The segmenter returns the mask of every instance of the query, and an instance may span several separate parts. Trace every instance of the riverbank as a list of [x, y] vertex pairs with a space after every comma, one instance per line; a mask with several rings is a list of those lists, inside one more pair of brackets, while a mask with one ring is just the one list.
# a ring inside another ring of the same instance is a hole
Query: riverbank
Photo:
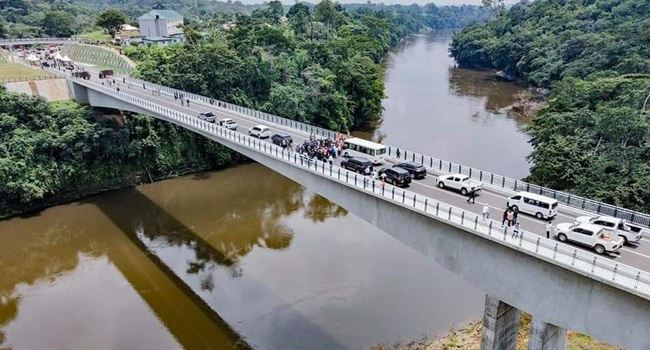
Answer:
[[[471, 350], [480, 348], [482, 327], [482, 321], [478, 320], [471, 322], [465, 326], [451, 331], [442, 337], [431, 339], [424, 337], [422, 339], [410, 341], [405, 343], [389, 344], [381, 344], [371, 347], [370, 350]], [[606, 344], [585, 335], [569, 330], [567, 334], [566, 350], [621, 350], [619, 348]], [[528, 337], [530, 330], [531, 317], [527, 314], [522, 314], [517, 343], [517, 349], [527, 349]]]

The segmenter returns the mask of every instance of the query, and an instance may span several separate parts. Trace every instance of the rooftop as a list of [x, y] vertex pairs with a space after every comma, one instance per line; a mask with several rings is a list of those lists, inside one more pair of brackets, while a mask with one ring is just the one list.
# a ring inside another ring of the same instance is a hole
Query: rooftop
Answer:
[[180, 19], [184, 18], [177, 12], [172, 10], [152, 10], [147, 13], [142, 15], [137, 19], [156, 19], [156, 15], [160, 19]]

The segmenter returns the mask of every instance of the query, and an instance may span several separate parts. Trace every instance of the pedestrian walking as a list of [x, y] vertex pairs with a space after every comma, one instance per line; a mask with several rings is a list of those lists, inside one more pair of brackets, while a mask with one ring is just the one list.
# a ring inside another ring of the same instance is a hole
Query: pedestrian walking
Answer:
[[123, 84], [127, 83], [126, 82], [126, 80], [124, 76], [123, 78]]
[[190, 101], [191, 100], [187, 99], [186, 100], [187, 107], [191, 106], [190, 105]]
[[334, 165], [333, 164], [333, 156], [330, 154], [328, 158], [330, 166]]
[[482, 210], [482, 214], [483, 220], [488, 220], [489, 218], [489, 205], [486, 203], [484, 203]]
[[184, 105], [183, 99], [180, 100], [181, 106], [185, 106]]
[[468, 196], [467, 202], [469, 203], [471, 199], [473, 205], [475, 202], [476, 195], [476, 191], [477, 190], [473, 189], [469, 191]]
[[555, 229], [554, 228], [551, 221], [550, 220], [546, 223], [545, 228], [546, 234], [546, 238], [551, 238], [552, 233], [554, 236], [554, 232], [551, 232]]
[[506, 216], [507, 226], [509, 227], [513, 225], [514, 223], [515, 217], [515, 213], [512, 209], [508, 209], [506, 212]]
[[400, 156], [400, 150], [398, 149], [396, 149], [396, 156], [399, 160]]
[[175, 100], [178, 100], [178, 96], [177, 92], [174, 92], [174, 96]]
[[144, 82], [142, 85], [144, 90], [145, 89], [146, 91], [146, 87]]
[[517, 237], [520, 233], [520, 224], [521, 223], [517, 222], [515, 223], [515, 227], [513, 231], [513, 237]]

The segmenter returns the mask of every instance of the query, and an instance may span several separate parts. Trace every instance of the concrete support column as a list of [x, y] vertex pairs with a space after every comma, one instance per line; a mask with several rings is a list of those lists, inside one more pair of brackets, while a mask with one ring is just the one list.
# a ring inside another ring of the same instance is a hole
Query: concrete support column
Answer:
[[528, 345], [528, 350], [562, 350], [565, 348], [566, 334], [566, 329], [547, 323], [533, 316], [531, 326]]
[[483, 324], [481, 342], [481, 350], [516, 350], [516, 345], [520, 320], [520, 311], [496, 298], [491, 297], [487, 295], [485, 301], [485, 307], [483, 319]]

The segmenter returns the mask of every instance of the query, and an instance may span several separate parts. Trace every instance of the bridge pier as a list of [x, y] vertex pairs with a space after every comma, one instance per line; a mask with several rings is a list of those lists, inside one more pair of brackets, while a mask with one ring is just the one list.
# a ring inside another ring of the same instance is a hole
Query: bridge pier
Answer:
[[560, 350], [565, 348], [566, 336], [566, 329], [559, 327], [543, 321], [533, 316], [531, 326], [528, 345], [528, 350]]
[[518, 332], [520, 320], [520, 311], [516, 308], [503, 302], [497, 298], [486, 295], [480, 350], [516, 350]]

